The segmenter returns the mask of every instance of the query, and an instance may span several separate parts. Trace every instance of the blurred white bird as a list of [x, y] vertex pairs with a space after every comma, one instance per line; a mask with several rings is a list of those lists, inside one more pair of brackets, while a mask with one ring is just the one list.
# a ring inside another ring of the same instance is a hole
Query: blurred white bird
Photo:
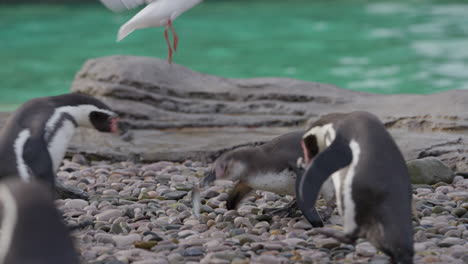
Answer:
[[[117, 41], [120, 41], [132, 32], [137, 29], [166, 26], [164, 33], [169, 52], [168, 59], [170, 64], [172, 61], [172, 52], [177, 50], [178, 37], [171, 23], [181, 14], [202, 1], [203, 0], [100, 0], [105, 6], [115, 12], [122, 11], [128, 9], [132, 9], [140, 5], [146, 4], [148, 5], [139, 12], [127, 22], [120, 27], [118, 34]], [[170, 29], [173, 35], [173, 50], [172, 50], [168, 36], [168, 29]]]

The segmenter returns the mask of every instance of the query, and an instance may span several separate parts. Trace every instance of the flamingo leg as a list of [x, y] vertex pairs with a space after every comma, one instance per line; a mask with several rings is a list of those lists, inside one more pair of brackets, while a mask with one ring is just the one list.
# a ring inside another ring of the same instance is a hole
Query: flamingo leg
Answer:
[[166, 27], [164, 31], [164, 35], [168, 48], [168, 61], [170, 65], [172, 62], [172, 50], [168, 36], [168, 28]]
[[174, 51], [177, 51], [178, 41], [178, 37], [175, 31], [175, 30], [172, 25], [172, 21], [173, 20], [169, 19], [167, 25], [170, 30], [171, 30], [173, 37], [173, 43]]

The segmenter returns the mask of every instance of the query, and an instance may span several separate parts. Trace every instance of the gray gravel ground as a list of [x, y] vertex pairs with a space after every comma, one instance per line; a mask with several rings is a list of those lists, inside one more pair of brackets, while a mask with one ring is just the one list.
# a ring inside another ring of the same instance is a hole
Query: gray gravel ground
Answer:
[[[116, 264], [125, 263], [141, 264], [188, 263], [387, 263], [389, 259], [364, 240], [359, 240], [355, 247], [339, 243], [333, 239], [318, 235], [302, 217], [290, 218], [271, 217], [262, 213], [263, 208], [280, 207], [285, 205], [293, 198], [280, 196], [269, 192], [256, 191], [241, 204], [237, 211], [225, 209], [227, 192], [234, 184], [229, 181], [221, 181], [202, 191], [202, 215], [198, 221], [192, 214], [190, 189], [209, 169], [210, 164], [187, 161], [183, 163], [160, 162], [152, 164], [94, 162], [90, 164], [80, 155], [75, 155], [72, 160], [65, 160], [57, 176], [66, 185], [78, 187], [91, 195], [90, 201], [75, 199], [57, 200], [56, 204], [62, 212], [67, 223], [72, 228], [77, 248], [84, 263]], [[440, 183], [433, 185], [415, 186], [416, 206], [421, 221], [415, 224], [415, 263], [468, 263], [468, 180], [458, 175], [451, 184]], [[335, 212], [326, 227], [332, 230], [341, 230], [340, 218]]]

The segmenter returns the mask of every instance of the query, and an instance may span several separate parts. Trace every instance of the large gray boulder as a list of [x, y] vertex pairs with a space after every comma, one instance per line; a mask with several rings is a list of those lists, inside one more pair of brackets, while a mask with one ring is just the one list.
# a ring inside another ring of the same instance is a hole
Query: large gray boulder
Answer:
[[435, 184], [441, 182], [452, 183], [453, 179], [455, 175], [453, 171], [441, 161], [437, 158], [433, 157], [428, 157], [420, 159], [412, 160], [407, 162], [408, 171], [413, 184]]
[[427, 95], [412, 95], [408, 94], [388, 95], [365, 93], [342, 89], [331, 85], [279, 78], [230, 79], [199, 73], [176, 64], [169, 65], [165, 60], [144, 57], [112, 56], [88, 60], [77, 74], [72, 86], [72, 91], [89, 94], [101, 98], [124, 116], [134, 129], [134, 142], [126, 143], [109, 135], [97, 134], [92, 131], [85, 131], [77, 135], [70, 151], [124, 159], [130, 156], [139, 158], [144, 161], [192, 159], [210, 161], [222, 152], [240, 145], [254, 144], [268, 140], [283, 133], [303, 127], [309, 118], [318, 118], [322, 115], [333, 112], [346, 112], [358, 110], [370, 111], [380, 117], [395, 138], [407, 160], [432, 156], [437, 157], [456, 171], [466, 171], [468, 151], [468, 91], [457, 90]]
[[435, 156], [456, 171], [468, 172], [468, 91], [457, 90], [427, 95], [382, 95], [345, 90], [331, 85], [281, 78], [231, 79], [198, 73], [177, 64], [170, 65], [164, 60], [143, 57], [113, 56], [88, 60], [77, 74], [72, 86], [72, 91], [89, 94], [100, 98], [117, 110], [132, 127], [134, 140], [130, 142], [125, 142], [113, 136], [88, 130], [78, 132], [71, 145], [70, 153], [82, 153], [99, 158], [113, 158], [119, 160], [134, 158], [146, 161], [168, 160], [177, 161], [188, 159], [210, 161], [224, 151], [241, 145], [258, 144], [286, 132], [304, 127], [306, 120], [333, 112], [346, 112], [358, 110], [370, 111], [380, 117], [392, 134], [407, 160]]

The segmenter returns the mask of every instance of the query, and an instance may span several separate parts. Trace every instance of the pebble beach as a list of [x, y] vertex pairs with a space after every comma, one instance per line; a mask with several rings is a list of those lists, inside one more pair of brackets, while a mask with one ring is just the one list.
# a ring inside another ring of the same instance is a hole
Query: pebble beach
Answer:
[[[225, 210], [229, 190], [235, 185], [230, 181], [219, 181], [213, 186], [201, 191], [202, 202], [200, 219], [196, 219], [192, 212], [191, 189], [210, 169], [211, 164], [188, 161], [182, 163], [162, 162], [147, 164], [129, 162], [89, 161], [77, 153], [71, 160], [65, 160], [57, 174], [59, 180], [65, 184], [86, 191], [90, 196], [89, 200], [74, 199], [56, 200], [56, 204], [63, 214], [65, 221], [72, 231], [72, 235], [83, 263], [102, 264], [217, 263], [389, 263], [389, 259], [365, 240], [358, 240], [355, 246], [342, 244], [317, 232], [300, 214], [293, 218], [266, 215], [262, 212], [266, 208], [277, 208], [286, 205], [293, 197], [255, 190], [239, 206], [237, 210]], [[418, 220], [414, 221], [415, 263], [468, 263], [468, 179], [456, 175], [452, 183], [438, 183], [434, 185], [414, 185], [413, 191]], [[340, 232], [343, 226], [336, 210], [324, 227], [334, 232]], [[325, 209], [323, 200], [318, 200], [319, 212]]]

